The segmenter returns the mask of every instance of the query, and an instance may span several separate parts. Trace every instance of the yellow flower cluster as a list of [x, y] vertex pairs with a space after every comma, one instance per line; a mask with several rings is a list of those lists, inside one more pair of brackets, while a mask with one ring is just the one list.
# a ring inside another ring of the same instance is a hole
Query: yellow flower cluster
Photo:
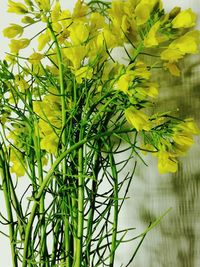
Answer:
[[[12, 24], [3, 31], [5, 37], [11, 39], [9, 45], [11, 54], [6, 59], [13, 64], [17, 63], [13, 58], [18, 58], [19, 52], [31, 44], [32, 39], [22, 38], [25, 28], [40, 21], [45, 24], [44, 29], [37, 35], [38, 47], [26, 60], [27, 69], [23, 69], [14, 79], [14, 84], [24, 95], [32, 87], [24, 77], [24, 72], [28, 70], [29, 74], [33, 75], [34, 82], [38, 80], [44, 82], [43, 86], [35, 89], [40, 91], [33, 101], [33, 111], [37, 116], [41, 149], [56, 156], [61, 139], [62, 129], [62, 97], [65, 97], [65, 102], [75, 105], [77, 100], [83, 110], [88, 108], [99, 97], [108, 102], [115, 98], [115, 104], [122, 113], [132, 130], [151, 137], [144, 141], [146, 147], [152, 146], [152, 150], [158, 158], [158, 166], [160, 173], [175, 172], [178, 167], [177, 157], [183, 154], [193, 144], [193, 135], [199, 131], [192, 120], [179, 123], [173, 121], [166, 128], [172, 131], [163, 133], [162, 125], [166, 125], [165, 118], [161, 116], [155, 119], [146, 109], [153, 104], [158, 95], [158, 84], [151, 80], [153, 69], [160, 65], [169, 70], [172, 75], [179, 76], [181, 72], [178, 64], [186, 55], [199, 53], [200, 34], [198, 30], [189, 30], [196, 24], [196, 15], [191, 9], [183, 10], [177, 7], [167, 14], [164, 10], [161, 0], [114, 0], [110, 3], [94, 1], [88, 3], [78, 0], [72, 12], [62, 9], [59, 1], [54, 1], [52, 5], [50, 0], [26, 0], [22, 3], [9, 0], [8, 11], [23, 15], [21, 22], [26, 26]], [[119, 47], [126, 55], [122, 64], [120, 59], [114, 55]], [[153, 63], [147, 64], [144, 57], [152, 56], [153, 52]], [[66, 87], [64, 95], [61, 95], [61, 87]], [[51, 86], [58, 88], [51, 92]], [[83, 106], [86, 97], [87, 108]], [[47, 89], [45, 81], [49, 78]], [[90, 94], [96, 97], [89, 99]], [[107, 105], [104, 101], [98, 103]]]
[[13, 124], [13, 130], [9, 132], [8, 138], [11, 143], [13, 144], [10, 148], [11, 153], [10, 154], [10, 161], [12, 162], [11, 171], [11, 172], [16, 174], [18, 177], [26, 175], [25, 174], [25, 170], [27, 166], [27, 164], [25, 160], [25, 151], [28, 151], [30, 147], [30, 134], [29, 136], [30, 131], [28, 125], [23, 123], [19, 124]]
[[[60, 99], [57, 95], [45, 95], [43, 101], [35, 101], [33, 104], [33, 109], [35, 113], [39, 116], [39, 121], [38, 125], [39, 129], [39, 133], [41, 140], [41, 144], [40, 142], [41, 149], [45, 150], [50, 153], [56, 154], [57, 152], [60, 135], [61, 129], [61, 106]], [[55, 92], [57, 91], [55, 90], [51, 89]]]
[[[152, 131], [152, 135], [156, 134], [156, 138], [153, 138], [152, 141], [153, 146], [149, 147], [149, 144], [145, 144], [143, 148], [148, 151], [152, 151], [153, 155], [158, 158], [158, 169], [161, 174], [170, 172], [175, 173], [178, 169], [178, 162], [177, 157], [182, 156], [187, 152], [194, 142], [193, 136], [199, 134], [200, 132], [195, 122], [191, 119], [186, 119], [186, 120], [175, 124], [170, 131], [171, 133], [165, 131], [164, 136], [160, 136], [158, 131], [157, 133]], [[167, 126], [170, 127], [170, 125]]]

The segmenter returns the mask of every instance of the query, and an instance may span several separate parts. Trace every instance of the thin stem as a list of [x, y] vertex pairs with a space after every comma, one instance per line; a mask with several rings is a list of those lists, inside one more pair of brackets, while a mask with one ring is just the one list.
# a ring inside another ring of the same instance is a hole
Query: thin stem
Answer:
[[78, 149], [79, 148], [85, 143], [87, 142], [87, 139], [85, 138], [83, 139], [68, 149], [59, 156], [52, 165], [51, 169], [49, 170], [40, 187], [35, 198], [35, 199], [27, 225], [25, 231], [25, 238], [24, 249], [23, 258], [22, 267], [26, 267], [27, 261], [28, 261], [27, 257], [29, 244], [29, 241], [31, 233], [33, 222], [35, 218], [37, 207], [39, 205], [39, 201], [45, 189], [49, 184], [50, 183], [52, 178], [53, 178], [53, 174], [55, 170], [60, 163], [66, 156], [67, 155], [73, 151]]
[[4, 195], [5, 202], [7, 213], [9, 224], [9, 234], [11, 250], [12, 259], [12, 263], [13, 267], [18, 267], [17, 253], [16, 248], [15, 241], [15, 237], [14, 222], [13, 217], [11, 204], [10, 199], [11, 198], [9, 186], [9, 182], [7, 181], [8, 177], [8, 166], [6, 162], [5, 156], [2, 150], [0, 152], [0, 167], [2, 179], [2, 184]]
[[[39, 209], [41, 228], [41, 235], [40, 240], [43, 240], [43, 242], [40, 242], [40, 249], [39, 247], [40, 254], [40, 258], [41, 266], [48, 267], [49, 267], [48, 254], [46, 240], [45, 220], [45, 216], [44, 218], [45, 212], [45, 204], [44, 206], [45, 193], [43, 193], [40, 199]], [[34, 127], [36, 135], [33, 132], [33, 138], [35, 150], [36, 157], [38, 170], [39, 184], [40, 187], [43, 181], [43, 168], [41, 159], [42, 159], [40, 144], [39, 131], [37, 122], [36, 121]], [[41, 262], [45, 261], [44, 262], [44, 263]]]
[[[81, 267], [82, 258], [83, 248], [83, 243], [82, 245], [83, 238], [83, 234], [84, 214], [84, 178], [83, 171], [84, 167], [83, 152], [83, 146], [81, 146], [78, 151], [78, 216], [77, 231], [77, 235], [75, 239], [76, 244], [75, 242], [76, 248], [74, 262], [73, 266], [76, 267]], [[83, 140], [83, 129], [82, 128], [80, 129], [79, 142], [82, 140]]]
[[[66, 148], [67, 141], [66, 140], [66, 101], [65, 97], [64, 78], [64, 72], [63, 65], [62, 50], [57, 39], [55, 34], [50, 23], [48, 23], [48, 26], [51, 32], [52, 38], [55, 43], [57, 55], [59, 72], [60, 93], [61, 95], [61, 102], [62, 112], [61, 110], [62, 118], [62, 134], [61, 138], [62, 144], [62, 150], [60, 151], [64, 152]], [[64, 223], [65, 229], [64, 227], [65, 237], [65, 247], [66, 261], [66, 265], [64, 266], [69, 267], [70, 265], [70, 240], [69, 235], [70, 237], [69, 231], [70, 233], [69, 222], [69, 216], [65, 216], [68, 214], [68, 208], [64, 205], [66, 208], [63, 209], [64, 215]], [[63, 182], [66, 179], [67, 167], [66, 159], [64, 158], [62, 162], [62, 170]], [[67, 201], [67, 198], [65, 198], [65, 201]]]
[[104, 143], [104, 144], [108, 151], [112, 177], [113, 181], [113, 199], [114, 205], [113, 203], [114, 209], [113, 219], [112, 234], [111, 248], [110, 257], [110, 262], [109, 267], [113, 267], [114, 265], [115, 253], [117, 246], [117, 238], [118, 220], [118, 205], [119, 207], [118, 200], [118, 175], [117, 171], [114, 157], [112, 152], [112, 148], [110, 144]]

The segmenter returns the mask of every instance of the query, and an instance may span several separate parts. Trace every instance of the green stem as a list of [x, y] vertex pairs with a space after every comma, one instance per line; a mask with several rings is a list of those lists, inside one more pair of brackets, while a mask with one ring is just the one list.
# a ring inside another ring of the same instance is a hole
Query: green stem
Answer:
[[13, 267], [18, 267], [17, 254], [16, 252], [15, 237], [14, 222], [13, 217], [11, 204], [10, 200], [11, 196], [9, 187], [8, 174], [8, 166], [6, 161], [5, 156], [2, 150], [0, 152], [0, 167], [2, 179], [2, 184], [4, 195], [7, 213], [8, 217], [9, 225], [9, 232], [11, 251], [12, 259], [12, 263]]
[[[22, 267], [26, 267], [27, 259], [27, 254], [28, 250], [29, 242], [32, 226], [35, 216], [37, 207], [39, 203], [38, 201], [39, 201], [44, 191], [44, 190], [49, 184], [52, 178], [52, 176], [55, 170], [60, 163], [67, 155], [73, 151], [75, 151], [85, 144], [88, 140], [97, 139], [104, 136], [108, 136], [112, 135], [113, 131], [108, 131], [101, 134], [94, 136], [90, 138], [85, 138], [81, 140], [62, 153], [55, 161], [52, 165], [51, 169], [49, 170], [40, 187], [35, 198], [35, 200], [32, 209], [29, 219], [28, 223], [25, 230], [25, 240], [24, 247], [23, 260]], [[127, 129], [117, 132], [119, 133], [130, 132], [130, 129], [126, 130]]]
[[[43, 242], [40, 242], [39, 250], [41, 266], [44, 267], [49, 267], [48, 253], [47, 248], [46, 238], [45, 219], [45, 206], [44, 202], [45, 196], [43, 193], [42, 195], [39, 202], [40, 202], [39, 207], [39, 214], [40, 214], [39, 218], [41, 225], [41, 235], [40, 240], [43, 240]], [[37, 123], [37, 121], [34, 126], [35, 132], [34, 134], [33, 132], [33, 140], [34, 144], [35, 152], [37, 163], [38, 171], [39, 185], [40, 187], [43, 181], [43, 168], [41, 159], [42, 159], [40, 144], [39, 131]]]
[[[77, 231], [77, 235], [75, 239], [76, 244], [75, 242], [76, 248], [75, 255], [73, 266], [76, 267], [81, 267], [82, 258], [83, 246], [82, 242], [83, 240], [83, 234], [84, 214], [84, 179], [83, 170], [84, 166], [83, 155], [83, 146], [81, 146], [78, 151], [78, 216]], [[80, 130], [79, 141], [83, 140], [83, 129]]]
[[87, 139], [85, 138], [72, 146], [64, 152], [56, 159], [51, 168], [46, 175], [35, 197], [35, 199], [27, 225], [25, 231], [25, 236], [24, 249], [23, 258], [22, 267], [26, 267], [27, 262], [27, 258], [29, 243], [30, 236], [33, 223], [36, 214], [37, 206], [39, 205], [39, 201], [43, 194], [44, 190], [49, 184], [53, 176], [53, 174], [55, 170], [60, 163], [66, 156], [67, 155], [73, 151], [79, 149], [83, 144], [87, 142]]
[[[61, 48], [54, 32], [52, 28], [50, 23], [49, 22], [48, 26], [51, 32], [52, 38], [55, 43], [57, 55], [59, 72], [59, 76], [60, 90], [61, 97], [62, 117], [62, 135], [61, 139], [62, 143], [62, 154], [66, 149], [66, 143], [67, 145], [66, 138], [66, 102], [65, 95], [64, 78], [63, 63], [62, 52], [62, 48]], [[69, 239], [70, 234], [68, 210], [68, 209], [65, 204], [63, 209], [64, 217], [64, 227], [65, 237], [65, 252], [66, 262], [65, 266], [68, 267], [70, 266], [70, 237]], [[63, 180], [65, 183], [67, 171], [67, 163], [65, 157], [62, 162], [62, 170]], [[66, 196], [65, 201], [67, 201], [67, 197]]]
[[110, 144], [108, 145], [105, 143], [104, 143], [107, 149], [109, 154], [109, 158], [111, 169], [112, 176], [113, 182], [113, 197], [114, 205], [113, 203], [114, 208], [113, 221], [112, 234], [111, 249], [110, 256], [110, 260], [109, 267], [113, 267], [114, 266], [115, 252], [118, 245], [117, 242], [117, 237], [118, 219], [118, 205], [119, 207], [118, 200], [118, 175], [117, 171], [114, 157], [112, 152], [112, 148]]

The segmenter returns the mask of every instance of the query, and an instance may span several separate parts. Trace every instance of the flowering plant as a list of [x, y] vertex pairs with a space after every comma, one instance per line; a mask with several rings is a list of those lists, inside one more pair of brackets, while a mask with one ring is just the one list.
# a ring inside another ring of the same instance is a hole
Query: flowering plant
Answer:
[[[185, 55], [198, 53], [200, 34], [199, 30], [190, 30], [195, 24], [196, 16], [191, 9], [183, 10], [177, 7], [166, 13], [160, 0], [128, 0], [111, 2], [95, 0], [85, 2], [78, 0], [72, 12], [61, 8], [59, 1], [40, 0], [26, 0], [22, 3], [8, 0], [8, 12], [21, 15], [21, 24], [12, 24], [3, 31], [5, 37], [10, 39], [10, 51], [0, 65], [0, 119], [1, 123], [0, 150], [1, 188], [4, 194], [7, 216], [1, 215], [2, 223], [9, 223], [9, 234], [12, 256], [12, 264], [16, 267], [22, 262], [22, 267], [45, 266], [87, 267], [92, 266], [114, 266], [115, 253], [120, 243], [124, 241], [128, 229], [120, 230], [118, 223], [119, 213], [126, 197], [134, 174], [136, 162], [131, 173], [124, 174], [127, 164], [137, 158], [142, 160], [142, 153], [152, 153], [158, 160], [158, 169], [161, 174], [168, 172], [176, 172], [178, 168], [178, 157], [183, 155], [193, 143], [193, 136], [200, 132], [192, 118], [181, 119], [169, 112], [153, 112], [155, 101], [158, 95], [158, 85], [153, 78], [160, 67], [175, 76], [180, 76], [179, 64]], [[25, 179], [28, 185], [20, 197], [17, 192], [20, 179]], [[33, 32], [36, 24], [40, 24], [41, 30], [30, 38], [23, 37], [28, 29]], [[37, 48], [33, 45], [33, 52], [27, 56], [24, 51], [33, 44], [35, 39], [38, 43]], [[140, 235], [132, 238], [143, 238], [152, 227], [159, 222], [160, 218]], [[137, 250], [126, 266], [131, 265]], [[117, 154], [124, 156], [118, 160]], [[123, 52], [123, 59], [119, 56]]]

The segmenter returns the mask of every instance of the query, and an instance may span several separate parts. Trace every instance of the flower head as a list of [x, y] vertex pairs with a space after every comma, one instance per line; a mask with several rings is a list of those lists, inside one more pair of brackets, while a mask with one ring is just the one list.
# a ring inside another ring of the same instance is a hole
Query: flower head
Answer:
[[30, 40], [26, 38], [23, 38], [18, 40], [12, 39], [9, 45], [11, 53], [17, 54], [19, 51], [20, 50], [25, 48], [30, 44]]
[[11, 0], [8, 0], [8, 9], [7, 11], [11, 13], [22, 14], [26, 14], [28, 11], [27, 7], [23, 4], [19, 2], [15, 2]]
[[12, 25], [8, 27], [3, 30], [3, 33], [5, 37], [9, 38], [13, 38], [17, 36], [21, 36], [23, 33], [23, 27], [19, 26], [21, 25], [15, 24], [10, 24]]
[[195, 26], [196, 22], [196, 15], [191, 9], [191, 8], [188, 9], [183, 11], [177, 14], [177, 15], [172, 21], [172, 28], [189, 28]]
[[151, 128], [151, 123], [150, 123], [148, 115], [139, 110], [137, 110], [133, 107], [129, 107], [129, 108], [125, 110], [125, 116], [129, 124], [133, 126], [137, 131], [146, 130], [144, 131], [149, 131]]
[[160, 174], [164, 174], [170, 172], [174, 173], [177, 172], [178, 168], [178, 163], [176, 159], [170, 153], [166, 151], [159, 151], [157, 157], [158, 155], [158, 169]]

